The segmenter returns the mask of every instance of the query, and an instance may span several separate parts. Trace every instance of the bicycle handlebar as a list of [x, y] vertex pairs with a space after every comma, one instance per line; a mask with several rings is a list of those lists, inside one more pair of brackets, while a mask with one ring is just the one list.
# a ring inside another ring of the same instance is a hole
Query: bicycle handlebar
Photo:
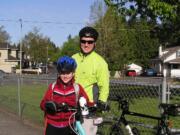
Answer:
[[[70, 110], [75, 111], [81, 108], [82, 107], [79, 107], [71, 106], [65, 103], [61, 103], [63, 104], [56, 104], [57, 108], [57, 110], [58, 112], [63, 111], [72, 111]], [[105, 111], [109, 111], [110, 109], [109, 105], [107, 105], [103, 107], [99, 107], [99, 105], [97, 104], [92, 105], [94, 106], [86, 106], [90, 113], [91, 112], [92, 113]]]
[[76, 111], [78, 108], [74, 106], [71, 106], [65, 103], [60, 103], [62, 104], [56, 104], [57, 108], [57, 112], [59, 112], [64, 111], [62, 112], [71, 111]]
[[172, 104], [162, 103], [158, 106], [164, 110], [164, 113], [172, 116], [180, 116], [180, 104]]
[[[180, 116], [180, 104], [174, 103], [176, 104], [172, 104], [162, 103], [158, 106], [163, 109], [163, 114], [165, 114], [173, 116]], [[116, 96], [119, 104], [119, 109], [120, 107], [123, 111], [128, 112], [129, 110], [129, 104], [128, 100], [125, 99], [120, 96]]]
[[105, 106], [101, 106], [97, 104], [96, 104], [93, 106], [88, 107], [89, 111], [92, 112], [96, 112], [109, 111], [110, 109], [109, 105], [106, 104]]
[[119, 104], [118, 108], [120, 109], [121, 107], [122, 110], [127, 112], [128, 110], [129, 112], [129, 102], [125, 99], [120, 96], [116, 96]]

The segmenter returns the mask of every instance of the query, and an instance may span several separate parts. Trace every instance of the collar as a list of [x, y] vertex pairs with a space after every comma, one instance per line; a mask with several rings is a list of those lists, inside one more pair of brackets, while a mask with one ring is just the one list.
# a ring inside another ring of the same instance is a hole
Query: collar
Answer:
[[94, 50], [92, 51], [91, 52], [86, 54], [81, 51], [79, 54], [81, 57], [88, 57], [89, 55], [94, 53], [95, 51]]

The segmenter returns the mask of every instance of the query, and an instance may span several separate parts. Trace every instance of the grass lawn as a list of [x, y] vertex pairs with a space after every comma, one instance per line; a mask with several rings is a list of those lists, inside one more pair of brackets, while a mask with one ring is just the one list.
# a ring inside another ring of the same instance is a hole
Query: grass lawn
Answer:
[[[43, 113], [40, 109], [39, 104], [40, 106], [40, 102], [47, 88], [47, 87], [46, 83], [45, 85], [33, 84], [35, 85], [22, 85], [20, 89], [20, 94], [21, 108], [21, 112], [22, 118], [29, 119], [40, 124], [44, 123], [43, 122]], [[18, 114], [19, 113], [18, 104], [18, 87], [7, 85], [9, 86], [1, 86], [0, 89], [0, 98], [1, 102], [0, 105], [6, 109]]]
[[[24, 119], [28, 119], [38, 124], [43, 125], [43, 112], [39, 109], [40, 102], [44, 94], [47, 89], [47, 84], [39, 83], [40, 84], [36, 83], [32, 84], [23, 84], [20, 89], [21, 109], [22, 118]], [[130, 110], [135, 112], [144, 113], [149, 115], [158, 116], [159, 112], [158, 108], [159, 100], [156, 96], [155, 98], [149, 97], [136, 97], [138, 98], [133, 98], [130, 103]], [[10, 110], [13, 112], [18, 114], [18, 87], [15, 85], [4, 85], [0, 86], [0, 107]], [[110, 116], [117, 116], [120, 114], [120, 110], [118, 110], [118, 106], [117, 102], [110, 101], [110, 103], [111, 111], [103, 114], [105, 117]], [[140, 118], [136, 118], [132, 116], [127, 116], [128, 120], [133, 121], [141, 122], [156, 125], [157, 121], [153, 120]], [[171, 117], [173, 121], [176, 128], [180, 128], [180, 118], [178, 117]], [[139, 127], [138, 128], [142, 133], [143, 134], [150, 135], [152, 131], [145, 128]], [[105, 135], [109, 130], [109, 128], [104, 128], [102, 129], [106, 131]]]

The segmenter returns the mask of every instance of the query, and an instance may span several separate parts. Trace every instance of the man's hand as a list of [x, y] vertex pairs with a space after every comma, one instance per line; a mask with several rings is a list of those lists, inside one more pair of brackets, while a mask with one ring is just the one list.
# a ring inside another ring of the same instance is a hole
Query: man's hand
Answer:
[[47, 101], [45, 104], [45, 111], [49, 114], [54, 115], [57, 111], [57, 107], [55, 102], [51, 101]]
[[103, 111], [109, 111], [110, 109], [109, 105], [108, 104], [104, 102], [99, 100], [97, 103], [98, 110], [99, 109]]

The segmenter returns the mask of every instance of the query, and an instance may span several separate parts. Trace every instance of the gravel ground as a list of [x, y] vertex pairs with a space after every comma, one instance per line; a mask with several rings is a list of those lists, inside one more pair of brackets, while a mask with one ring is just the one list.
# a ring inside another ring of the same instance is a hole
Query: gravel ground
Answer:
[[18, 117], [12, 114], [10, 114], [1, 110], [0, 111], [0, 135], [43, 135], [43, 129], [42, 127], [32, 126], [33, 125], [23, 123], [22, 121], [18, 119]]

